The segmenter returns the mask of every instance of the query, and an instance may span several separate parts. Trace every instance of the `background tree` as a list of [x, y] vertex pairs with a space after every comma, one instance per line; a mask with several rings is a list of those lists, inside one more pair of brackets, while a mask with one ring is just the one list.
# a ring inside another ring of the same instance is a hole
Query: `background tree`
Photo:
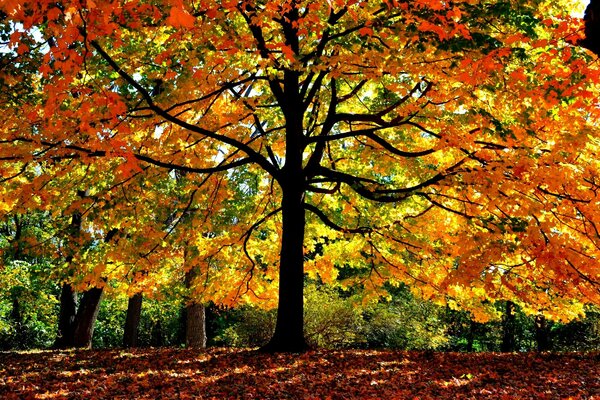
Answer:
[[51, 327], [55, 322], [55, 294], [57, 286], [51, 277], [53, 258], [53, 246], [48, 242], [54, 231], [52, 225], [48, 223], [46, 214], [40, 213], [8, 215], [0, 224], [0, 251], [1, 257], [0, 278], [0, 348], [28, 348], [36, 346], [47, 346], [52, 339]]

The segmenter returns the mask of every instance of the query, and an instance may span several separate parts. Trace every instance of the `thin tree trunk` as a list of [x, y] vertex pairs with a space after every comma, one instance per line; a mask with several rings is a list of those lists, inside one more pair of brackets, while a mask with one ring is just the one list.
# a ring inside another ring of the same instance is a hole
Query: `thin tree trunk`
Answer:
[[81, 348], [91, 348], [94, 326], [98, 313], [103, 292], [103, 288], [91, 288], [84, 293], [81, 299], [75, 320], [74, 337], [74, 347]]
[[151, 346], [156, 347], [160, 347], [164, 346], [164, 337], [160, 320], [158, 320], [152, 325], [151, 332]]
[[467, 344], [466, 351], [469, 352], [473, 352], [474, 348], [474, 341], [476, 325], [475, 321], [471, 320], [470, 319], [469, 326], [469, 330], [467, 336]]
[[124, 330], [123, 345], [126, 348], [137, 347], [138, 337], [138, 332], [141, 314], [143, 298], [143, 293], [137, 293], [129, 298]]
[[535, 330], [535, 336], [537, 345], [537, 349], [539, 352], [548, 351], [552, 350], [552, 345], [550, 335], [550, 330], [547, 319], [542, 315], [537, 315], [534, 320]]
[[516, 326], [515, 313], [515, 304], [510, 301], [506, 301], [505, 311], [502, 324], [503, 326], [503, 337], [501, 347], [501, 352], [514, 352], [516, 349], [515, 330]]
[[76, 294], [71, 285], [67, 283], [63, 283], [61, 290], [60, 301], [60, 308], [58, 322], [58, 333], [52, 348], [59, 349], [74, 347], [74, 323], [76, 315]]
[[26, 347], [26, 335], [23, 316], [22, 314], [21, 305], [18, 296], [18, 294], [13, 292], [12, 295], [12, 307], [10, 317], [15, 327], [15, 336], [13, 342], [15, 348], [22, 349]]
[[[24, 320], [20, 298], [22, 294], [22, 290], [17, 287], [13, 287], [10, 292], [12, 303], [12, 307], [10, 317], [15, 327], [15, 333], [13, 343], [13, 347], [21, 349], [26, 347], [26, 334]], [[24, 221], [20, 218], [18, 214], [15, 214], [13, 218], [15, 227], [15, 233], [11, 243], [14, 253], [12, 257], [15, 261], [23, 259], [23, 245], [22, 241]]]

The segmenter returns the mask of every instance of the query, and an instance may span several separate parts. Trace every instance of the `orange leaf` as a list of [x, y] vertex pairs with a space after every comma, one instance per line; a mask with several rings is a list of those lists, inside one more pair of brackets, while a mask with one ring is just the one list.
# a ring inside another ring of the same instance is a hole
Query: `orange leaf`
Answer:
[[373, 34], [373, 30], [369, 27], [364, 27], [360, 29], [358, 31], [361, 36], [372, 36]]
[[194, 17], [186, 11], [184, 9], [176, 7], [172, 7], [167, 22], [170, 26], [176, 27], [193, 28], [195, 21], [195, 17]]

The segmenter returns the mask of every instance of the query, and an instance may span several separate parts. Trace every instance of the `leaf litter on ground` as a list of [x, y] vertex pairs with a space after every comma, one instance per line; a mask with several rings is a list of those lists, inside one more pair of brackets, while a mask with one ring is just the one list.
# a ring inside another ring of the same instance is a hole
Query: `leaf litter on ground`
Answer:
[[316, 350], [301, 354], [266, 354], [251, 350], [216, 348], [205, 350], [166, 348], [135, 349], [8, 352], [0, 353], [0, 399], [260, 399], [600, 399], [600, 353], [457, 353], [374, 350]]

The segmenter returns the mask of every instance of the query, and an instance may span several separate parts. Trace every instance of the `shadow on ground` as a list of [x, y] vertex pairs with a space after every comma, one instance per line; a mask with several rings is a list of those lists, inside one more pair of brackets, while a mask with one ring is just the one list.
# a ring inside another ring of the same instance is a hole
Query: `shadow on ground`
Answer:
[[205, 351], [181, 349], [142, 349], [130, 350], [11, 352], [0, 354], [0, 399], [229, 399], [486, 399], [600, 399], [600, 354], [539, 354], [533, 353], [511, 354], [483, 353], [470, 354], [351, 350], [345, 351], [312, 351], [305, 354], [264, 354], [248, 350], [212, 349]]

